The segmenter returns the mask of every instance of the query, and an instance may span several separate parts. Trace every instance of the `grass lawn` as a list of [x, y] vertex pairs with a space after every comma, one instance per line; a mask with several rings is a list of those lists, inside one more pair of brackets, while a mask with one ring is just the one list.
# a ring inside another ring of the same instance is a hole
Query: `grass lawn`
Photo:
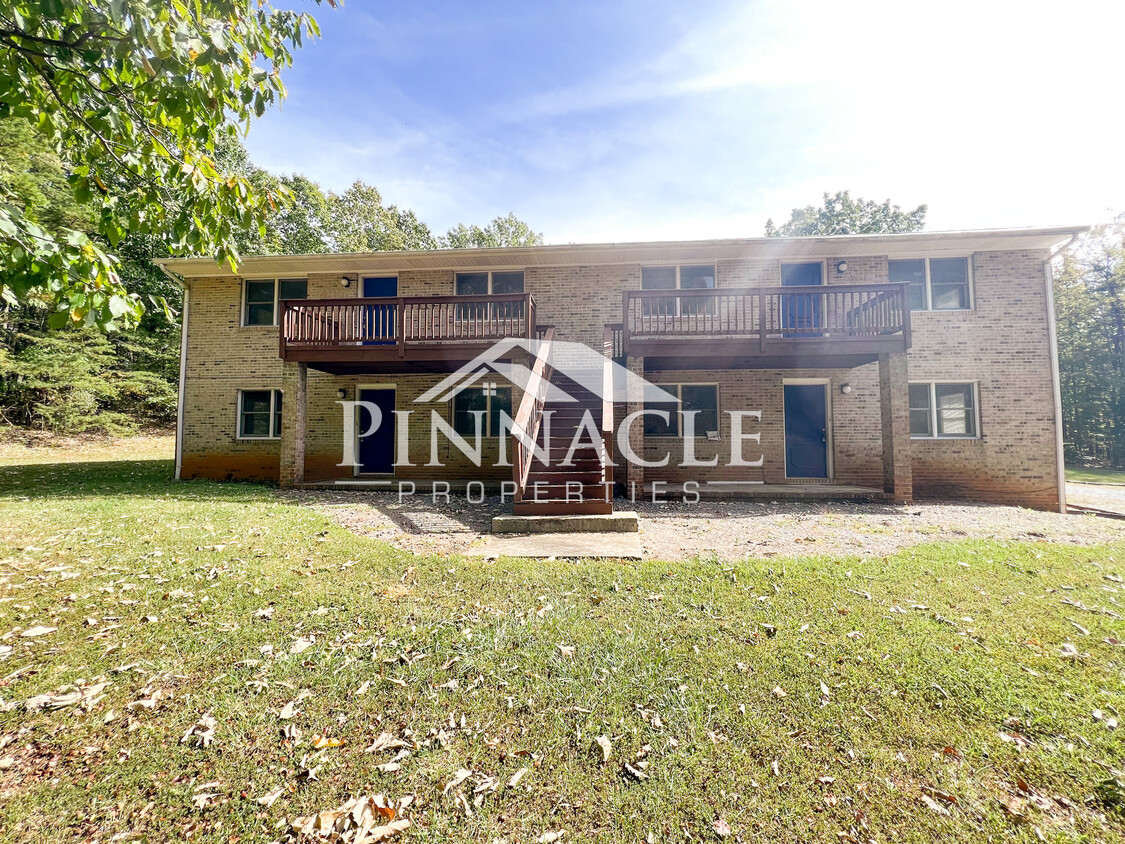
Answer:
[[412, 825], [393, 840], [494, 842], [611, 841], [1119, 841], [1125, 833], [1123, 728], [1108, 727], [1125, 717], [1124, 549], [981, 543], [925, 546], [884, 558], [645, 562], [478, 560], [415, 557], [344, 531], [313, 510], [279, 502], [265, 486], [170, 482], [171, 462], [138, 452], [97, 462], [81, 450], [31, 464], [10, 456], [0, 470], [0, 836], [8, 841], [268, 841], [285, 837], [290, 823], [364, 794], [414, 799], [402, 814]]
[[1099, 484], [1111, 483], [1120, 484], [1125, 484], [1125, 469], [1084, 468], [1068, 467], [1066, 471], [1066, 478], [1068, 482]]

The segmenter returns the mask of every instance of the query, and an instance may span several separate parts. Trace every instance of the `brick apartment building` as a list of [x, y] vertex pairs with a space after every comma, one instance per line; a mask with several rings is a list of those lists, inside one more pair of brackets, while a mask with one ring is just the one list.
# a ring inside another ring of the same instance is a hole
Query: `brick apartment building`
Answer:
[[[954, 497], [1059, 510], [1064, 500], [1050, 256], [1082, 227], [804, 238], [775, 238], [376, 253], [246, 257], [236, 273], [208, 258], [165, 260], [160, 265], [184, 280], [185, 298], [176, 465], [178, 478], [248, 479], [380, 489], [407, 481], [422, 489], [434, 482], [514, 484], [516, 512], [607, 512], [609, 489], [647, 496], [655, 489], [781, 497], [789, 490], [826, 496], [860, 491], [895, 501]], [[443, 392], [451, 374], [472, 361], [490, 366], [465, 389]], [[621, 384], [635, 375], [664, 390], [657, 400]], [[555, 420], [548, 452], [536, 452], [552, 414]], [[565, 362], [564, 349], [589, 351], [579, 364]], [[377, 413], [383, 420], [376, 431], [361, 438]], [[463, 445], [479, 445], [479, 462]]]

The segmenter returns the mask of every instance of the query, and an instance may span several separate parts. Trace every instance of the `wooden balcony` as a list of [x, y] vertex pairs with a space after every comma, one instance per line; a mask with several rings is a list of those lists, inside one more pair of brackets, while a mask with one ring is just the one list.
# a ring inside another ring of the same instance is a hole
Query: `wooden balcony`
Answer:
[[631, 290], [623, 294], [622, 350], [627, 356], [644, 357], [646, 370], [693, 369], [849, 368], [876, 361], [881, 353], [905, 352], [910, 346], [910, 311], [905, 284], [878, 284], [705, 289], [701, 290]]
[[529, 293], [470, 296], [439, 296], [291, 300], [280, 302], [279, 354], [284, 361], [306, 362], [313, 368], [337, 374], [426, 371], [451, 371], [491, 347], [496, 341], [508, 338], [533, 338], [537, 336], [534, 298]]

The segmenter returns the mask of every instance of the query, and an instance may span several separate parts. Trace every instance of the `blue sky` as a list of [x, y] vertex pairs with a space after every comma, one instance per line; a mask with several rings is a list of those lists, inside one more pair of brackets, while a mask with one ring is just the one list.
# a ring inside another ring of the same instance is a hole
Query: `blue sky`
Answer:
[[1115, 0], [932, 2], [768, 0], [472, 2], [346, 0], [343, 9], [316, 11], [323, 37], [301, 49], [285, 78], [289, 99], [254, 125], [246, 143], [255, 162], [277, 172], [301, 172], [338, 191], [358, 178], [377, 186], [388, 202], [411, 208], [438, 233], [459, 222], [482, 224], [512, 210], [552, 243], [759, 236], [767, 218], [784, 219], [793, 206], [817, 203], [822, 192], [841, 190], [906, 206], [929, 203], [929, 230], [1098, 222], [1125, 208], [1125, 164], [1119, 40], [1125, 29], [1125, 5]]

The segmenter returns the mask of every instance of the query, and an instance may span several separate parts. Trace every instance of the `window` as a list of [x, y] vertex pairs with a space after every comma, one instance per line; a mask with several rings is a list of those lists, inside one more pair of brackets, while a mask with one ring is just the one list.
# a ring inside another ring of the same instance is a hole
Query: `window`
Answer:
[[285, 279], [247, 280], [244, 285], [244, 297], [243, 326], [277, 326], [278, 301], [286, 299], [307, 299], [307, 279], [303, 278]]
[[[459, 296], [474, 296], [516, 294], [524, 294], [524, 271], [485, 271], [457, 273], [455, 277], [455, 294]], [[474, 303], [463, 305], [458, 305], [455, 311], [455, 318], [462, 320], [485, 320], [491, 318], [507, 319], [520, 319], [523, 314], [523, 303], [518, 301], [498, 303]]]
[[965, 257], [952, 258], [924, 258], [889, 261], [888, 272], [889, 281], [907, 283], [911, 310], [963, 310], [972, 308], [969, 259]]
[[453, 398], [453, 428], [461, 437], [471, 438], [476, 436], [476, 413], [483, 412], [487, 427], [482, 431], [488, 436], [499, 437], [501, 433], [501, 411], [512, 418], [512, 387], [488, 386], [463, 390]]
[[[691, 266], [642, 267], [642, 290], [689, 290], [712, 289], [716, 288], [716, 274], [714, 265], [695, 265]], [[644, 315], [671, 316], [690, 314], [713, 313], [714, 300], [708, 296], [693, 297], [663, 297], [644, 299]]]
[[909, 385], [910, 433], [913, 438], [978, 438], [976, 387], [973, 383], [935, 383], [913, 383]]
[[499, 271], [491, 272], [486, 271], [457, 273], [455, 280], [455, 295], [523, 294], [524, 290], [524, 271]]
[[680, 404], [666, 403], [646, 403], [645, 410], [667, 411], [670, 419], [666, 424], [661, 417], [645, 414], [645, 437], [671, 437], [680, 436], [682, 417], [680, 413], [697, 412], [694, 418], [694, 434], [696, 438], [707, 438], [707, 431], [719, 431], [718, 392], [716, 384], [686, 384], [670, 385], [660, 384], [659, 388], [680, 398]]
[[238, 437], [246, 439], [275, 439], [281, 436], [282, 391], [278, 390], [244, 390], [239, 393], [239, 412]]

